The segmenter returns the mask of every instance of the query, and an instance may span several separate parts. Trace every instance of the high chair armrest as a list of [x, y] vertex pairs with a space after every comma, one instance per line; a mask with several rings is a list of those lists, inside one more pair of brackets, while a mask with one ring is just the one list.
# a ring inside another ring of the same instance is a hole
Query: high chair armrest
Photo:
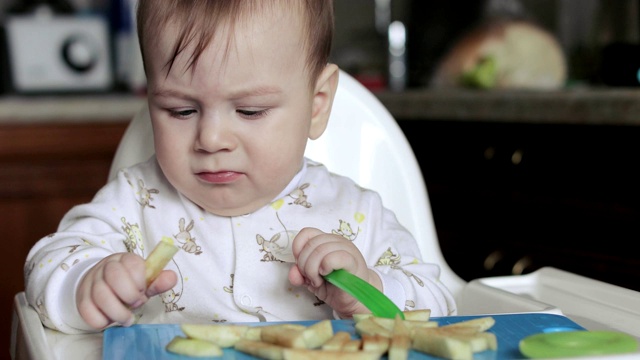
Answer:
[[38, 314], [28, 303], [24, 292], [20, 292], [14, 298], [14, 305], [10, 351], [12, 360], [32, 359], [37, 360], [102, 360], [102, 332], [85, 334], [69, 335], [43, 327]]
[[20, 292], [14, 296], [14, 308], [13, 308], [10, 352], [12, 360], [33, 359], [53, 359], [47, 340], [44, 328], [37, 313], [28, 303], [24, 292]]

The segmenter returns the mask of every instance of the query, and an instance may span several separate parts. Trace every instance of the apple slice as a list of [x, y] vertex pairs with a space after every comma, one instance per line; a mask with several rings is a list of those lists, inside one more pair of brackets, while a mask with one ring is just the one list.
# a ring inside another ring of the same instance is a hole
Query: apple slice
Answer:
[[182, 324], [181, 329], [187, 337], [197, 339], [199, 339], [211, 342], [223, 348], [230, 347], [242, 338], [249, 328], [249, 325], [219, 324]]
[[257, 357], [262, 359], [273, 360], [283, 360], [283, 351], [285, 348], [279, 345], [274, 344], [265, 342], [245, 339], [242, 339], [235, 343], [234, 348], [237, 351]]
[[363, 344], [363, 340], [361, 339], [351, 339], [344, 343], [340, 351], [343, 352], [359, 352], [361, 349]]
[[429, 309], [419, 309], [415, 310], [407, 310], [403, 311], [405, 318], [405, 320], [416, 321], [429, 321], [430, 319], [431, 310]]
[[332, 324], [330, 320], [321, 320], [306, 328], [303, 332], [303, 336], [306, 348], [311, 349], [315, 349], [320, 347], [334, 335]]
[[351, 336], [349, 332], [343, 331], [339, 331], [334, 334], [331, 338], [324, 343], [321, 347], [324, 350], [341, 350], [345, 343], [351, 340]]
[[166, 346], [166, 350], [172, 353], [194, 357], [215, 357], [222, 356], [223, 352], [221, 348], [213, 343], [204, 340], [187, 338], [180, 336], [175, 336]]
[[429, 336], [418, 336], [413, 338], [413, 349], [435, 356], [441, 357], [447, 359], [472, 360], [473, 356], [473, 352], [471, 346], [468, 341], [445, 335], [431, 332], [424, 332]]
[[396, 317], [392, 335], [388, 352], [388, 358], [391, 360], [404, 360], [408, 359], [408, 355], [412, 344], [412, 340], [410, 336], [410, 329], [406, 326], [405, 321], [398, 317]]
[[370, 335], [374, 335], [378, 334], [385, 337], [390, 338], [392, 332], [375, 321], [375, 317], [371, 316], [373, 317], [368, 317], [361, 320], [355, 323], [355, 329], [357, 334], [361, 335], [361, 336], [365, 334]]
[[306, 349], [285, 348], [283, 351], [283, 356], [284, 360], [324, 360], [328, 359], [337, 360], [380, 360], [380, 354], [376, 352], [364, 351], [338, 351]]
[[389, 349], [390, 338], [377, 334], [375, 335], [370, 335], [364, 334], [362, 337], [362, 350], [365, 351], [377, 352], [381, 354], [385, 354]]
[[445, 328], [468, 327], [474, 328], [476, 331], [481, 332], [485, 331], [491, 328], [495, 323], [495, 318], [488, 316], [486, 317], [481, 317], [472, 319], [450, 324], [444, 325], [441, 327]]
[[474, 353], [489, 350], [497, 350], [498, 346], [497, 339], [495, 334], [485, 331], [495, 323], [494, 319], [490, 317], [484, 317], [438, 327], [430, 328], [418, 328], [412, 329], [413, 349], [432, 355], [442, 357], [448, 359], [459, 359], [461, 360], [472, 359]]
[[153, 282], [180, 248], [175, 246], [173, 239], [165, 236], [161, 240], [151, 252], [145, 261], [146, 270], [145, 275], [146, 283], [148, 287]]
[[305, 326], [298, 324], [278, 324], [276, 325], [264, 326], [261, 330], [261, 341], [279, 346], [291, 348], [306, 348], [305, 336], [304, 335]]

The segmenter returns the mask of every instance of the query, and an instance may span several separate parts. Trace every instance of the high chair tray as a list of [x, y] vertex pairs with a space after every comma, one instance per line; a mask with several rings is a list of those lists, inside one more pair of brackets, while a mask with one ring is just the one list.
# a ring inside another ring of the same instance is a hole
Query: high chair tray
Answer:
[[[126, 328], [116, 327], [105, 330], [103, 340], [103, 360], [148, 359], [194, 359], [173, 354], [166, 351], [165, 347], [175, 335], [184, 335], [177, 324], [154, 325], [148, 324], [141, 324]], [[581, 326], [569, 319], [561, 315], [542, 313], [528, 313], [524, 314], [507, 314], [491, 315], [495, 320], [495, 324], [489, 331], [495, 333], [498, 341], [498, 350], [476, 353], [473, 359], [524, 359], [518, 348], [519, 341], [529, 335], [544, 332], [567, 330], [584, 330]], [[334, 331], [347, 331], [351, 333], [353, 338], [357, 338], [353, 321], [349, 320], [332, 320]], [[482, 316], [451, 316], [431, 319], [443, 325], [476, 318]], [[223, 359], [254, 359], [256, 358], [231, 349], [224, 349]], [[441, 359], [423, 353], [412, 350], [408, 359]], [[312, 325], [315, 321], [303, 321], [298, 323], [305, 325]], [[251, 323], [257, 326], [274, 323]]]
[[588, 330], [612, 330], [629, 333], [640, 340], [640, 292], [624, 288], [551, 267], [546, 267], [528, 275], [495, 277], [476, 279], [468, 283], [462, 291], [458, 303], [460, 315], [473, 315], [487, 313], [543, 312], [564, 315]]

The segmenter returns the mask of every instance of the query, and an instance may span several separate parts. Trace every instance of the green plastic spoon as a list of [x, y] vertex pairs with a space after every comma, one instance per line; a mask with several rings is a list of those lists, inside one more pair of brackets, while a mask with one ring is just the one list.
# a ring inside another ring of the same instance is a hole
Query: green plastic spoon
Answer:
[[324, 276], [327, 281], [354, 297], [370, 310], [374, 316], [394, 319], [397, 316], [404, 320], [404, 314], [389, 298], [372, 285], [360, 278], [342, 269], [338, 269]]

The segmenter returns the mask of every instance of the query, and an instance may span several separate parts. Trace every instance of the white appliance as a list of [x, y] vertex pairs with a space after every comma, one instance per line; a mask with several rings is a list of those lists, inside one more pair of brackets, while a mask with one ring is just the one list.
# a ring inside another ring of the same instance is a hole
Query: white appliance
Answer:
[[99, 16], [62, 15], [34, 13], [26, 15], [9, 15], [5, 21], [5, 27], [11, 88], [18, 93], [48, 93], [110, 90], [114, 82], [110, 50], [109, 27], [106, 19]]

